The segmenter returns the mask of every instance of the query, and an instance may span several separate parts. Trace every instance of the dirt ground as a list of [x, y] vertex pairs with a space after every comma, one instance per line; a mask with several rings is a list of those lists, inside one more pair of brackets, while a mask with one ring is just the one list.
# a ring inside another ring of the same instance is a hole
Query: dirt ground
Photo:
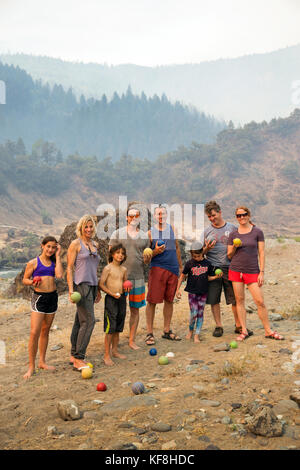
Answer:
[[[188, 329], [189, 312], [186, 292], [180, 302], [175, 302], [172, 329], [183, 338], [179, 343], [162, 339], [162, 306], [157, 307], [155, 329], [157, 356], [149, 356], [149, 347], [145, 345], [145, 308], [142, 309], [137, 341], [141, 349], [133, 352], [128, 346], [128, 314], [124, 332], [121, 336], [120, 351], [127, 356], [126, 360], [115, 360], [116, 364], [110, 369], [103, 364], [104, 339], [103, 326], [103, 299], [95, 308], [97, 321], [88, 350], [88, 359], [94, 366], [93, 379], [85, 380], [68, 364], [70, 345], [69, 339], [76, 307], [69, 304], [66, 295], [60, 297], [59, 308], [54, 323], [58, 328], [51, 331], [47, 358], [49, 364], [56, 366], [56, 372], [38, 370], [28, 382], [22, 378], [27, 369], [27, 348], [30, 326], [30, 302], [20, 299], [6, 299], [4, 293], [7, 281], [1, 281], [0, 336], [6, 347], [6, 364], [0, 366], [0, 449], [116, 449], [130, 443], [141, 449], [159, 449], [172, 448], [189, 450], [204, 449], [211, 444], [223, 449], [263, 449], [300, 448], [300, 409], [289, 408], [279, 411], [288, 431], [281, 437], [273, 438], [260, 437], [248, 432], [245, 419], [247, 405], [256, 400], [276, 406], [283, 400], [289, 400], [290, 394], [299, 389], [300, 365], [293, 364], [290, 353], [295, 352], [296, 337], [300, 337], [300, 243], [279, 243], [274, 240], [268, 244], [265, 293], [266, 303], [270, 314], [281, 314], [284, 320], [271, 322], [285, 337], [285, 341], [274, 341], [266, 339], [256, 312], [248, 315], [248, 327], [254, 330], [254, 336], [228, 352], [214, 352], [214, 346], [235, 339], [233, 318], [231, 308], [222, 303], [224, 334], [222, 338], [213, 338], [212, 333], [214, 328], [210, 308], [206, 307], [200, 345], [184, 339]], [[145, 397], [154, 397], [158, 402], [151, 406], [135, 406], [117, 413], [106, 414], [101, 411], [103, 406], [126, 396], [129, 404], [134, 397], [130, 384], [136, 381], [142, 381], [146, 388]], [[73, 398], [84, 415], [81, 420], [63, 421], [57, 412], [57, 402]], [[167, 366], [158, 365], [158, 357], [171, 351], [176, 355]], [[169, 432], [151, 431], [151, 425], [160, 421], [173, 427]], [[99, 382], [106, 382], [107, 392], [97, 392], [96, 387]], [[213, 407], [202, 399], [220, 402]], [[55, 426], [57, 431], [49, 435], [48, 426]], [[51, 351], [52, 347], [59, 344], [63, 346], [59, 351]], [[247, 306], [254, 306], [247, 292]], [[191, 366], [191, 361], [199, 362]], [[104, 403], [94, 403], [97, 399]]]

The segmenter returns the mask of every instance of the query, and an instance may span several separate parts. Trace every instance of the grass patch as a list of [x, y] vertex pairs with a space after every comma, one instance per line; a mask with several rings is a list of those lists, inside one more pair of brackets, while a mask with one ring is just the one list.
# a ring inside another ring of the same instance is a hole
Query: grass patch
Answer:
[[294, 239], [296, 242], [300, 242], [300, 236], [296, 236], [298, 237], [294, 237]]
[[245, 373], [249, 372], [249, 370], [256, 370], [259, 366], [259, 354], [256, 352], [250, 352], [236, 358], [231, 359], [230, 361], [226, 361], [223, 365], [217, 372], [218, 378], [220, 379], [228, 377], [241, 376]]

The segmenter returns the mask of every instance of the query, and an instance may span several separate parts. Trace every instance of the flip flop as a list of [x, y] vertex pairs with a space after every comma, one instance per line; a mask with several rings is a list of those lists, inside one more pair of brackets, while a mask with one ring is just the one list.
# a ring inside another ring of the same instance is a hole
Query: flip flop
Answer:
[[[169, 330], [169, 332], [164, 332], [164, 334], [162, 336], [163, 339], [167, 339], [173, 341], [181, 341], [181, 338], [174, 333], [171, 331], [173, 330]], [[173, 335], [174, 335], [174, 337], [170, 336]]]
[[154, 337], [152, 333], [150, 333], [146, 335], [146, 337], [145, 341], [148, 346], [151, 346], [155, 344], [156, 343]]
[[242, 333], [236, 338], [238, 342], [239, 341], [243, 341], [247, 339], [248, 337], [249, 339], [249, 334], [245, 335], [247, 334]]
[[[236, 327], [234, 333], [239, 334], [241, 334], [242, 330], [242, 327]], [[247, 328], [248, 336], [252, 336], [254, 334], [253, 331], [252, 331], [248, 329]]]
[[264, 337], [268, 339], [280, 340], [284, 340], [285, 338], [281, 335], [275, 331], [270, 334], [272, 335], [268, 335]]

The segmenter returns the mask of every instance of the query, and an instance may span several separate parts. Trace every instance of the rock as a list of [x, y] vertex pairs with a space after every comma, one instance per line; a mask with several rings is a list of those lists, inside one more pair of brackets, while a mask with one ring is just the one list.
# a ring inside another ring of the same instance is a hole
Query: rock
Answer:
[[203, 436], [199, 436], [198, 439], [199, 441], [208, 442], [206, 443], [210, 442], [210, 438], [208, 436], [204, 435]]
[[109, 415], [118, 412], [126, 411], [133, 408], [140, 407], [155, 406], [158, 402], [154, 397], [147, 395], [136, 395], [131, 397], [126, 397], [118, 399], [108, 404], [104, 405], [101, 409], [101, 413], [105, 415]]
[[231, 406], [233, 410], [234, 410], [238, 409], [242, 407], [242, 404], [240, 403], [232, 403]]
[[290, 400], [291, 400], [297, 403], [298, 407], [300, 407], [300, 392], [295, 392], [290, 395]]
[[300, 381], [295, 381], [294, 384], [299, 387], [300, 387]]
[[203, 360], [191, 360], [190, 363], [190, 365], [201, 364], [205, 363], [204, 362]]
[[214, 347], [214, 352], [230, 351], [230, 345], [227, 343], [223, 343], [221, 344], [220, 344]]
[[281, 367], [281, 369], [289, 373], [294, 373], [294, 364], [291, 362], [285, 362]]
[[166, 393], [171, 392], [176, 390], [176, 388], [172, 387], [165, 387], [167, 388], [163, 388], [159, 391], [162, 393]]
[[285, 426], [284, 429], [284, 436], [292, 439], [297, 440], [299, 437], [299, 433], [295, 427], [291, 426]]
[[201, 399], [200, 402], [200, 406], [218, 407], [222, 404], [221, 403], [217, 401], [209, 400], [205, 399]]
[[171, 431], [172, 427], [171, 425], [164, 423], [155, 423], [151, 425], [151, 429], [152, 431], [161, 432], [167, 432]]
[[192, 364], [194, 365], [190, 365], [186, 366], [186, 372], [191, 372], [199, 368], [199, 364]]
[[193, 389], [197, 391], [202, 393], [203, 392], [205, 391], [205, 387], [201, 385], [199, 385], [195, 384], [197, 385], [193, 385]]
[[292, 400], [280, 400], [273, 408], [275, 414], [278, 415], [283, 415], [290, 411], [291, 410], [297, 410], [298, 408], [298, 406], [296, 402]]
[[291, 355], [293, 354], [291, 350], [290, 352], [290, 350], [286, 348], [283, 348], [279, 350], [279, 353], [282, 354], [286, 354]]
[[220, 448], [212, 444], [211, 444], [204, 450], [221, 450]]
[[78, 406], [74, 400], [65, 400], [57, 403], [57, 409], [60, 416], [63, 420], [68, 421], [77, 420], [81, 418], [81, 414]]
[[83, 413], [83, 418], [86, 419], [100, 419], [100, 417], [98, 413], [91, 411], [87, 411]]
[[195, 395], [196, 394], [192, 392], [190, 393], [184, 394], [184, 398], [194, 397]]
[[222, 424], [228, 425], [232, 423], [232, 421], [230, 417], [226, 416], [224, 418], [223, 416], [221, 423], [222, 421]]
[[132, 443], [117, 443], [113, 446], [113, 450], [138, 450], [138, 447]]
[[282, 436], [283, 432], [283, 426], [276, 416], [273, 410], [268, 407], [264, 406], [259, 408], [255, 415], [248, 421], [248, 430], [254, 434], [266, 437], [277, 437]]
[[278, 314], [270, 314], [269, 317], [271, 321], [280, 321], [284, 320], [284, 317], [282, 315]]
[[221, 384], [226, 385], [228, 385], [230, 382], [228, 378], [224, 378], [221, 380]]
[[64, 347], [63, 344], [59, 343], [61, 344], [56, 345], [50, 348], [52, 349], [49, 350], [53, 351], [57, 351], [63, 348]]
[[173, 450], [177, 449], [177, 445], [175, 440], [174, 440], [167, 442], [162, 445], [161, 450]]
[[50, 437], [59, 435], [59, 433], [56, 427], [54, 426], [48, 426], [47, 431], [47, 437]]

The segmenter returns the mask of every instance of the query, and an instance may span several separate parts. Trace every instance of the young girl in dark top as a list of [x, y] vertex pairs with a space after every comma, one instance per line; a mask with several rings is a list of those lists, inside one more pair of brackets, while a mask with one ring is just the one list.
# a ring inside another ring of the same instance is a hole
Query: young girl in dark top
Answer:
[[187, 278], [187, 282], [185, 290], [188, 292], [188, 296], [190, 309], [190, 314], [189, 331], [186, 337], [188, 339], [192, 338], [196, 323], [196, 328], [194, 336], [194, 342], [199, 343], [200, 341], [199, 336], [203, 322], [203, 314], [208, 291], [208, 282], [220, 278], [223, 274], [215, 275], [213, 266], [203, 257], [203, 248], [202, 244], [198, 242], [194, 242], [191, 247], [191, 259], [186, 264], [179, 278], [177, 287], [176, 296], [179, 300], [181, 298], [180, 287], [183, 281]]
[[24, 376], [25, 380], [32, 376], [35, 370], [35, 362], [38, 346], [40, 354], [39, 364], [39, 368], [47, 370], [54, 370], [55, 368], [46, 364], [45, 359], [48, 342], [49, 333], [57, 308], [58, 295], [56, 289], [55, 278], [62, 278], [63, 270], [60, 258], [60, 252], [61, 248], [54, 237], [49, 236], [44, 238], [41, 244], [42, 252], [40, 256], [29, 261], [26, 267], [23, 279], [24, 286], [25, 285], [34, 287], [31, 303], [31, 328], [29, 344], [29, 369]]
[[232, 281], [237, 305], [237, 312], [242, 328], [242, 332], [237, 338], [238, 341], [243, 341], [249, 337], [249, 333], [246, 326], [245, 291], [246, 284], [253, 299], [257, 306], [258, 314], [263, 324], [266, 338], [278, 340], [282, 340], [285, 338], [271, 329], [261, 287], [263, 286], [264, 280], [265, 254], [264, 247], [264, 233], [250, 221], [251, 212], [247, 207], [241, 206], [236, 209], [236, 217], [240, 227], [235, 231], [231, 232], [228, 241], [228, 258], [232, 260], [229, 269], [229, 280]]

